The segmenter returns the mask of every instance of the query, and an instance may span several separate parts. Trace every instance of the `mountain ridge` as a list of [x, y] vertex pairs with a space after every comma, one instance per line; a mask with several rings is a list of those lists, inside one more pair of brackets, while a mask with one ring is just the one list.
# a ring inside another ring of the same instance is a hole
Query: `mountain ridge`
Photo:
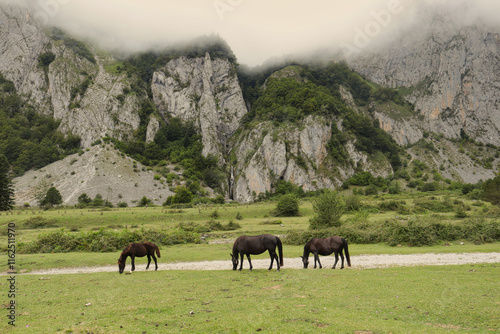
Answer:
[[[495, 155], [499, 143], [500, 114], [498, 107], [500, 38], [481, 29], [464, 30], [452, 39], [436, 31], [430, 40], [423, 40], [422, 49], [403, 38], [403, 43], [390, 46], [387, 52], [367, 53], [345, 63], [316, 66], [293, 61], [294, 68], [281, 65], [266, 75], [255, 73], [243, 79], [231, 52], [223, 45], [206, 49], [199, 43], [189, 51], [139, 58], [147, 64], [145, 68], [126, 60], [119, 60], [56, 29], [43, 27], [34, 20], [29, 8], [3, 4], [0, 15], [3, 28], [1, 33], [0, 72], [13, 83], [20, 96], [42, 113], [60, 120], [60, 131], [80, 137], [82, 148], [93, 149], [94, 143], [104, 137], [135, 145], [138, 156], [149, 154], [144, 163], [159, 163], [161, 152], [155, 141], [162, 128], [175, 117], [193, 123], [201, 136], [204, 157], [215, 157], [218, 166], [195, 172], [185, 161], [184, 172], [189, 171], [178, 185], [185, 185], [205, 174], [211, 185], [231, 199], [247, 202], [274, 191], [278, 181], [287, 181], [309, 191], [339, 187], [354, 174], [367, 170], [376, 176], [387, 177], [395, 173], [400, 163], [404, 169], [415, 159], [425, 160], [431, 169], [438, 170], [451, 179], [469, 183], [493, 176], [499, 160]], [[406, 146], [406, 153], [400, 148], [371, 148], [372, 143], [380, 144], [387, 139], [370, 143], [370, 135], [379, 136], [378, 127], [382, 129], [401, 146]], [[293, 89], [295, 95], [282, 99], [280, 91], [284, 86]], [[33, 198], [20, 196], [18, 202], [33, 202]], [[74, 196], [65, 192], [67, 203], [74, 203]], [[165, 187], [165, 197], [174, 193]], [[116, 202], [115, 194], [107, 196]], [[86, 187], [76, 187], [85, 193]], [[475, 42], [479, 35], [483, 42]], [[354, 73], [347, 64], [361, 74]]]

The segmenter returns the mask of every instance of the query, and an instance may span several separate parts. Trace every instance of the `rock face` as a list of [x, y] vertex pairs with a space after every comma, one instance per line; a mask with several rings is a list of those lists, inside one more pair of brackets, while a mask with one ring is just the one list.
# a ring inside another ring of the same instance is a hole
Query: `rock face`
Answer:
[[353, 165], [339, 166], [334, 164], [328, 159], [327, 144], [331, 137], [331, 121], [319, 116], [308, 116], [303, 122], [300, 127], [291, 125], [284, 129], [273, 127], [271, 123], [265, 122], [233, 139], [236, 143], [232, 151], [238, 159], [231, 171], [230, 190], [234, 200], [242, 202], [253, 201], [260, 193], [272, 192], [272, 187], [277, 181], [282, 180], [290, 182], [300, 187], [305, 191], [312, 191], [325, 188], [338, 188], [344, 180], [353, 175], [355, 171], [353, 166], [361, 164], [375, 175], [386, 176], [392, 171], [390, 164], [386, 161], [378, 164], [373, 163], [364, 153], [356, 150], [352, 142], [347, 143], [347, 150]]
[[[500, 88], [500, 28], [487, 27], [479, 23], [458, 28], [445, 16], [436, 16], [429, 22], [419, 22], [423, 26], [428, 25], [428, 30], [417, 36], [413, 33], [404, 34], [402, 38], [381, 49], [361, 56], [350, 63], [354, 68], [371, 80], [381, 85], [396, 88], [403, 88], [407, 98], [421, 114], [421, 120], [413, 123], [415, 128], [442, 134], [448, 138], [460, 138], [461, 129], [469, 136], [481, 142], [500, 145], [500, 97], [498, 93]], [[403, 136], [407, 136], [409, 142], [414, 142], [418, 137], [407, 132], [409, 127], [397, 125], [397, 131]], [[383, 120], [387, 127], [394, 127], [391, 120]], [[397, 141], [403, 143], [405, 138]]]
[[[91, 61], [66, 45], [63, 41], [48, 37], [48, 28], [42, 27], [35, 19], [37, 9], [32, 3], [21, 1], [1, 5], [0, 10], [0, 72], [15, 85], [17, 92], [21, 95], [41, 113], [52, 116], [61, 122], [60, 129], [64, 132], [70, 132], [81, 137], [83, 146], [88, 147], [95, 140], [106, 135], [122, 139], [126, 138], [127, 134], [138, 128], [140, 121], [137, 111], [138, 103], [135, 95], [127, 95], [122, 103], [115, 98], [123, 92], [124, 88], [129, 88], [125, 74], [119, 75], [109, 73], [105, 68], [113, 59], [109, 57], [100, 57], [87, 45], [86, 47], [95, 61]], [[55, 54], [55, 59], [45, 70], [39, 63], [39, 56], [46, 53]]]
[[[342, 120], [320, 116], [309, 116], [299, 125], [288, 124], [276, 126], [266, 120], [249, 128], [240, 128], [242, 118], [248, 112], [236, 72], [236, 65], [227, 59], [213, 58], [208, 54], [197, 58], [177, 57], [154, 71], [151, 82], [152, 99], [157, 109], [149, 118], [149, 123], [143, 125], [139, 116], [140, 104], [149, 98], [146, 92], [141, 93], [134, 89], [129, 76], [116, 70], [117, 60], [85, 43], [80, 43], [78, 48], [72, 47], [63, 36], [55, 36], [48, 27], [42, 27], [35, 19], [34, 1], [3, 1], [0, 7], [0, 72], [15, 85], [17, 92], [39, 112], [60, 120], [60, 131], [82, 137], [82, 147], [90, 149], [81, 156], [73, 156], [37, 171], [31, 171], [16, 181], [16, 202], [34, 204], [34, 186], [47, 179], [61, 191], [66, 204], [74, 204], [79, 194], [85, 192], [92, 197], [99, 193], [114, 203], [122, 200], [131, 203], [144, 195], [151, 197], [159, 204], [172, 192], [149, 173], [130, 166], [131, 162], [113, 150], [91, 144], [104, 135], [125, 140], [141, 126], [146, 126], [146, 142], [153, 141], [164, 120], [175, 117], [194, 123], [203, 138], [203, 155], [214, 155], [227, 172], [227, 187], [222, 188], [236, 201], [248, 202], [263, 193], [270, 192], [279, 180], [289, 181], [306, 191], [337, 187], [359, 170], [369, 171], [376, 176], [386, 176], [393, 171], [385, 155], [373, 157], [357, 150], [354, 137], [348, 138], [345, 147], [348, 157], [342, 164], [332, 161], [327, 148], [332, 135], [332, 121], [342, 131]], [[428, 132], [435, 132], [449, 139], [458, 138], [464, 133], [478, 141], [500, 146], [500, 31], [478, 24], [457, 28], [442, 17], [435, 17], [423, 34], [408, 34], [385, 48], [372, 51], [349, 61], [356, 71], [382, 86], [397, 88], [416, 109], [412, 112], [393, 104], [372, 102], [369, 106], [358, 107], [347, 89], [341, 87], [340, 92], [346, 106], [377, 119], [381, 127], [401, 145], [414, 145]], [[445, 176], [470, 182], [494, 176], [491, 170], [476, 173], [476, 161], [465, 157], [453, 160], [459, 150], [449, 141], [433, 154], [429, 162], [435, 169], [449, 165], [451, 172]], [[292, 66], [270, 75], [276, 78], [286, 78], [306, 82], [302, 75], [300, 66]], [[53, 54], [54, 60], [45, 66], [40, 65], [41, 55]], [[426, 152], [412, 148], [409, 152], [420, 159]]]
[[241, 90], [237, 79], [235, 65], [230, 63], [227, 59], [211, 59], [208, 52], [205, 57], [190, 59], [183, 57], [172, 60], [165, 66], [154, 73], [151, 87], [155, 104], [160, 113], [192, 122], [200, 129], [204, 146], [203, 153], [206, 157], [209, 153], [222, 159], [222, 154], [227, 151], [227, 141], [239, 126], [241, 118], [247, 111]]

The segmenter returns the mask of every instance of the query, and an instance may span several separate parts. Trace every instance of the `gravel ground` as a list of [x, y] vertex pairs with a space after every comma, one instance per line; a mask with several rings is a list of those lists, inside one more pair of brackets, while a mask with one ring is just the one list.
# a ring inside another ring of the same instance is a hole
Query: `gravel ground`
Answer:
[[[363, 269], [382, 268], [398, 266], [448, 265], [478, 264], [483, 263], [500, 263], [500, 253], [450, 253], [442, 254], [428, 253], [426, 254], [392, 255], [365, 255], [351, 256], [352, 269]], [[230, 259], [226, 261], [179, 262], [169, 263], [161, 263], [161, 258], [158, 265], [158, 270], [232, 270], [232, 265]], [[39, 270], [28, 273], [37, 275], [64, 274], [106, 272], [118, 272], [117, 264], [111, 266], [67, 268]], [[285, 258], [283, 269], [291, 268], [296, 269], [302, 268], [302, 260], [298, 258]], [[267, 269], [270, 262], [269, 258], [265, 259], [252, 259], [253, 269]], [[326, 257], [319, 257], [324, 268], [332, 268], [334, 261], [333, 255]], [[144, 270], [147, 262], [145, 258], [140, 258], [136, 260], [136, 271]], [[243, 268], [244, 270], [248, 270], [249, 266], [245, 257]], [[312, 268], [315, 259], [310, 255], [310, 263], [309, 267]], [[130, 260], [128, 260], [125, 270], [130, 270]], [[153, 261], [149, 270], [155, 266]]]

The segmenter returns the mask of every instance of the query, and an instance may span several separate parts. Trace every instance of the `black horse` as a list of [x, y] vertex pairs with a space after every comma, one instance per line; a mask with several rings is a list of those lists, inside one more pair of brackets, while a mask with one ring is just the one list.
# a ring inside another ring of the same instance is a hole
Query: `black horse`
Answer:
[[316, 268], [316, 262], [319, 262], [319, 267], [321, 270], [322, 266], [319, 259], [319, 255], [325, 256], [331, 254], [335, 251], [335, 262], [332, 268], [334, 270], [338, 260], [339, 253], [342, 261], [340, 270], [344, 268], [344, 256], [342, 251], [344, 250], [347, 261], [348, 266], [351, 267], [351, 264], [348, 249], [348, 244], [346, 240], [338, 236], [330, 236], [332, 237], [320, 238], [313, 238], [304, 246], [304, 250], [302, 258], [304, 268], [307, 268], [309, 262], [308, 258], [310, 253], [314, 253], [314, 268]]
[[[233, 266], [233, 270], [236, 270], [238, 265], [238, 254], [241, 259], [239, 270], [242, 271], [243, 259], [245, 254], [250, 265], [250, 271], [253, 268], [250, 256], [252, 254], [260, 254], [268, 250], [271, 258], [271, 263], [268, 270], [271, 270], [273, 265], [273, 261], [276, 260], [277, 268], [278, 272], [280, 270], [280, 266], [283, 266], [283, 262], [282, 243], [279, 237], [268, 234], [262, 234], [264, 235], [250, 236], [240, 236], [235, 242], [233, 246], [233, 253], [231, 255]], [[279, 255], [279, 262], [276, 252], [276, 247], [278, 247]]]
[[141, 243], [132, 243], [125, 248], [118, 259], [119, 273], [123, 273], [125, 267], [125, 263], [128, 256], [130, 256], [131, 260], [131, 272], [135, 270], [135, 257], [142, 257], [147, 256], [148, 262], [146, 269], [147, 270], [151, 262], [151, 256], [155, 262], [155, 271], [158, 269], [157, 260], [155, 256], [155, 252], [159, 259], [161, 257], [159, 249], [154, 243], [148, 242], [143, 242]]

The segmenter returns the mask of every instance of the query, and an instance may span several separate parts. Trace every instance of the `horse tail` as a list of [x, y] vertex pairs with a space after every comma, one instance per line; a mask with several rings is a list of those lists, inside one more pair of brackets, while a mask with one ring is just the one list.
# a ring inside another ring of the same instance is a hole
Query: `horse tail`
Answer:
[[279, 254], [280, 266], [283, 266], [283, 258], [282, 243], [279, 237], [276, 237], [278, 249]]
[[340, 238], [342, 239], [343, 247], [344, 245], [345, 254], [348, 266], [351, 267], [350, 256], [349, 257], [348, 247], [348, 243], [346, 239], [344, 238]]
[[160, 252], [160, 251], [157, 245], [155, 245], [155, 250], [158, 258], [160, 258], [161, 257]]

